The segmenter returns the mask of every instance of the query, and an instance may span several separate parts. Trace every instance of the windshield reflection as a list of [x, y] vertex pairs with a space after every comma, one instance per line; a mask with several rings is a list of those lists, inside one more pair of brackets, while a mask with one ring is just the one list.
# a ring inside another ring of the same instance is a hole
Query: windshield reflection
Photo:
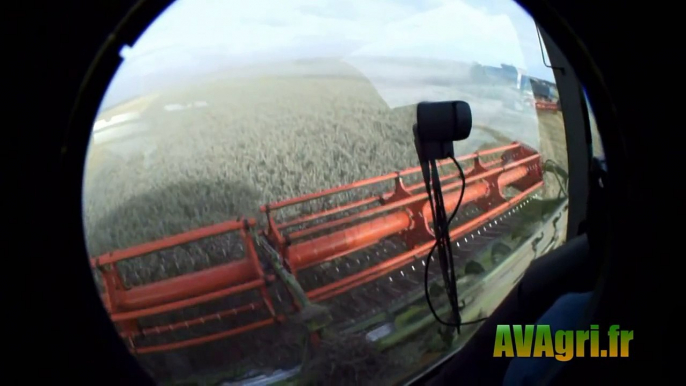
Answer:
[[[84, 182], [84, 220], [94, 276], [105, 304], [125, 343], [147, 371], [161, 382], [204, 382], [210, 384], [398, 384], [460, 348], [478, 325], [467, 328], [461, 336], [437, 323], [427, 308], [424, 293], [425, 258], [433, 238], [412, 133], [418, 101], [466, 100], [471, 106], [474, 126], [470, 137], [454, 146], [469, 177], [464, 200], [451, 227], [465, 322], [488, 316], [514, 285], [531, 260], [564, 243], [566, 220], [566, 143], [557, 90], [531, 18], [512, 1], [256, 1], [252, 2], [181, 0], [173, 4], [133, 45], [120, 51], [125, 60], [110, 85], [93, 126]], [[445, 314], [448, 309], [437, 263], [428, 272], [431, 301]], [[454, 165], [446, 162], [441, 171], [448, 207], [462, 187]]]

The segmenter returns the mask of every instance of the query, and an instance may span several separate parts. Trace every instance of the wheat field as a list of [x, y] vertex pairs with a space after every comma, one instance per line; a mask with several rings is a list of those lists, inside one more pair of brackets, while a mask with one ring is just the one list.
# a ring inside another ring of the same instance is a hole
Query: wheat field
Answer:
[[[219, 78], [150, 95], [102, 112], [98, 121], [113, 121], [117, 115], [129, 114], [134, 120], [94, 132], [88, 154], [84, 186], [84, 218], [87, 246], [91, 256], [241, 216], [259, 216], [259, 205], [418, 165], [411, 130], [415, 117], [414, 105], [390, 107], [374, 83], [349, 66], [337, 64], [335, 75], [307, 70], [285, 76], [274, 74]], [[459, 87], [451, 85], [450, 90], [457, 89], [456, 97], [472, 103], [475, 127], [469, 140], [456, 144], [456, 153], [461, 154], [510, 142], [517, 139], [539, 149], [544, 159], [550, 158], [566, 168], [566, 148], [561, 114], [522, 114], [505, 109], [502, 102], [489, 96], [494, 88], [470, 86], [469, 92], [459, 92]], [[136, 285], [204, 268], [226, 261], [227, 249], [208, 240], [171, 257], [154, 255], [121, 263], [125, 283]], [[332, 205], [351, 199], [343, 194], [327, 204]], [[551, 193], [557, 191], [554, 178], [546, 177]]]

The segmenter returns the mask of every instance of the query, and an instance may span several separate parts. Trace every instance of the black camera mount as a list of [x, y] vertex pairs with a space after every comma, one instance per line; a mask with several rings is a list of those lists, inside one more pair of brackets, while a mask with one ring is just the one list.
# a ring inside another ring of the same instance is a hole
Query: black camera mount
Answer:
[[[465, 102], [459, 101], [448, 101], [446, 102], [422, 102], [417, 105], [417, 122], [413, 127], [415, 145], [421, 166], [428, 199], [432, 212], [434, 231], [436, 242], [427, 257], [425, 272], [425, 294], [427, 302], [434, 316], [440, 323], [450, 326], [456, 327], [459, 335], [461, 322], [459, 311], [459, 300], [457, 290], [457, 283], [449, 232], [449, 224], [455, 216], [463, 198], [465, 187], [465, 177], [462, 168], [454, 157], [454, 149], [453, 142], [463, 140], [469, 137], [472, 125], [471, 107]], [[432, 253], [438, 248], [439, 260], [447, 294], [452, 310], [452, 320], [448, 322], [443, 321], [436, 313], [430, 300], [428, 288], [428, 271]], [[462, 181], [461, 195], [451, 217], [447, 218], [436, 160], [451, 158], [459, 170]]]

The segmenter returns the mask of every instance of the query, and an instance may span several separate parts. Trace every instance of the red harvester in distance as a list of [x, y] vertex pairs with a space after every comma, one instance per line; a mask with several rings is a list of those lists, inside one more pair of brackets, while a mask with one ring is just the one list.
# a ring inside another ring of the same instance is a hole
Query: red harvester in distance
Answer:
[[555, 112], [560, 111], [560, 107], [558, 102], [549, 101], [541, 99], [536, 99], [534, 103], [535, 105], [536, 110], [541, 111], [548, 111]]

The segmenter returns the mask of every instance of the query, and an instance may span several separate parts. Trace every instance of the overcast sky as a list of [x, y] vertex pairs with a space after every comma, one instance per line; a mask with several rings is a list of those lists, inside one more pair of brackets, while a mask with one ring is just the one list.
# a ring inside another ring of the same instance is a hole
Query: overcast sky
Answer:
[[202, 75], [234, 66], [315, 57], [345, 58], [360, 55], [444, 59], [493, 65], [507, 63], [525, 69], [530, 75], [552, 80], [552, 71], [544, 66], [533, 20], [511, 0], [177, 0], [149, 27], [134, 46], [121, 51], [125, 59], [109, 89], [102, 106], [107, 107], [137, 95], [153, 91], [165, 82], [187, 80], [198, 74]]

